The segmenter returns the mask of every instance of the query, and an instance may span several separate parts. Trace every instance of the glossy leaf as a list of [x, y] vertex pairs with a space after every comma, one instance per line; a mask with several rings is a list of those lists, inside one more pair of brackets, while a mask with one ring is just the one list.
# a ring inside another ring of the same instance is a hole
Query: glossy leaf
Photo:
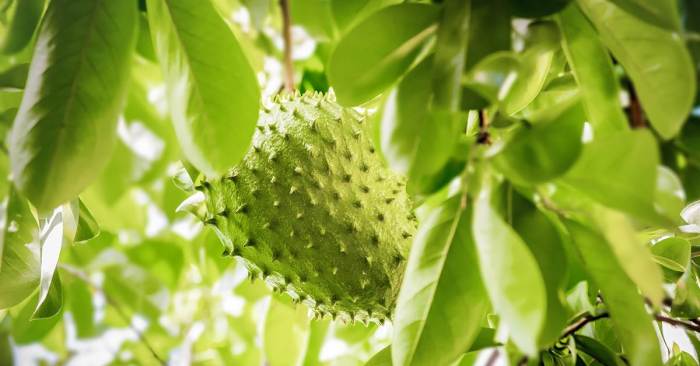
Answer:
[[569, 64], [579, 86], [583, 104], [590, 121], [596, 134], [602, 136], [618, 131], [626, 131], [628, 123], [619, 100], [620, 90], [608, 52], [599, 41], [595, 30], [574, 2], [558, 15], [558, 22], [562, 35], [562, 45]]
[[542, 275], [535, 258], [527, 246], [514, 230], [498, 215], [491, 202], [492, 192], [496, 189], [486, 180], [475, 203], [472, 228], [476, 244], [482, 277], [490, 299], [495, 311], [507, 326], [512, 340], [519, 349], [528, 354], [535, 354], [537, 350], [537, 340], [542, 331], [546, 315], [546, 291]]
[[187, 0], [148, 0], [149, 23], [155, 47], [166, 81], [170, 113], [178, 140], [185, 155], [199, 170], [210, 176], [221, 174], [239, 162], [248, 149], [257, 123], [260, 95], [256, 76], [231, 30], [209, 1]]
[[[21, 302], [35, 291], [39, 283], [40, 273], [40, 245], [38, 239], [38, 226], [25, 199], [19, 196], [12, 188], [3, 207], [2, 242], [0, 256], [0, 300], [0, 309], [8, 308]], [[7, 230], [11, 227], [17, 230]]]
[[[579, 5], [598, 31], [600, 39], [624, 68], [631, 79], [644, 109], [653, 127], [665, 140], [673, 137], [681, 128], [692, 107], [696, 89], [695, 73], [690, 55], [680, 35], [675, 32], [649, 25], [617, 7], [611, 2], [604, 0], [580, 0]], [[657, 3], [672, 3], [661, 0]], [[657, 1], [645, 1], [649, 3]]]
[[95, 179], [109, 159], [116, 139], [116, 120], [125, 95], [130, 58], [136, 35], [136, 5], [130, 2], [95, 0], [53, 0], [48, 7], [40, 30], [30, 68], [26, 89], [11, 134], [9, 149], [15, 183], [39, 211], [45, 212], [73, 198]]
[[696, 270], [693, 266], [685, 272], [677, 282], [676, 292], [673, 301], [671, 312], [672, 315], [686, 318], [695, 318], [700, 316], [700, 286], [697, 275]]
[[609, 244], [625, 272], [654, 306], [660, 306], [664, 296], [663, 285], [663, 276], [659, 267], [655, 262], [652, 254], [647, 245], [642, 242], [633, 225], [627, 217], [620, 212], [596, 206], [591, 214], [595, 223]]
[[18, 52], [25, 48], [29, 43], [34, 33], [42, 13], [44, 6], [44, 0], [19, 0], [15, 2], [14, 13], [10, 24], [4, 36], [0, 49], [2, 53], [9, 54]]
[[302, 26], [315, 38], [322, 41], [328, 41], [333, 39], [335, 35], [335, 26], [331, 12], [332, 2], [325, 0], [298, 0], [290, 2], [290, 7], [291, 19], [294, 24]]
[[579, 160], [563, 178], [563, 181], [602, 204], [621, 210], [648, 221], [659, 220], [656, 216], [652, 202], [656, 188], [657, 172], [657, 167], [659, 160], [658, 152], [654, 138], [648, 131], [638, 130], [617, 133], [609, 136], [600, 137], [589, 143], [585, 144]]
[[553, 221], [519, 193], [511, 191], [511, 212], [513, 229], [519, 234], [534, 256], [536, 260], [543, 277], [546, 293], [546, 307], [547, 315], [538, 342], [539, 347], [551, 345], [557, 341], [567, 323], [570, 314], [562, 302], [563, 297], [563, 289], [566, 283], [568, 272], [566, 255], [561, 234]]
[[651, 249], [655, 260], [664, 267], [677, 272], [683, 272], [687, 269], [690, 262], [691, 250], [691, 245], [687, 240], [676, 237], [670, 237], [660, 241], [652, 246]]
[[328, 76], [330, 84], [334, 89], [339, 102], [346, 105], [358, 105], [370, 100], [392, 85], [400, 76], [404, 74], [415, 59], [424, 43], [436, 30], [436, 25], [441, 9], [435, 5], [412, 3], [405, 3], [384, 8], [359, 23], [340, 40], [331, 56], [328, 66]]
[[526, 48], [520, 58], [520, 65], [516, 73], [510, 75], [502, 87], [499, 96], [503, 98], [501, 108], [506, 115], [511, 115], [520, 111], [533, 101], [544, 86], [552, 64], [555, 52], [558, 47], [559, 31], [554, 23], [547, 21], [531, 23], [528, 28], [528, 37], [526, 41]]
[[675, 30], [679, 29], [680, 25], [676, 1], [670, 0], [612, 0], [618, 7], [641, 20], [657, 26], [666, 28], [670, 30]]
[[100, 229], [98, 223], [82, 200], [78, 200], [79, 208], [79, 218], [77, 226], [77, 230], [73, 241], [77, 243], [84, 242], [94, 238], [100, 233]]
[[13, 324], [12, 327], [12, 336], [15, 343], [21, 345], [33, 343], [41, 340], [47, 336], [56, 326], [62, 320], [61, 314], [47, 318], [34, 318], [33, 315], [37, 306], [37, 301], [38, 293], [35, 292], [35, 295], [26, 300], [19, 308], [15, 309], [11, 312]]
[[570, 221], [565, 224], [571, 234], [585, 265], [588, 273], [600, 290], [611, 317], [614, 329], [626, 351], [627, 356], [631, 364], [643, 366], [648, 365], [658, 365], [661, 361], [659, 345], [651, 318], [646, 311], [643, 299], [639, 294], [634, 284], [625, 273], [605, 239], [601, 237], [582, 225]]
[[680, 224], [681, 222], [680, 213], [685, 206], [686, 201], [686, 197], [683, 185], [679, 178], [674, 171], [664, 166], [659, 166], [657, 170], [657, 182], [654, 200], [654, 206], [657, 212], [671, 221]]
[[582, 335], [574, 335], [577, 349], [590, 356], [604, 366], [623, 366], [626, 364], [612, 350], [594, 338]]
[[309, 335], [309, 320], [306, 309], [301, 306], [295, 306], [291, 304], [289, 300], [281, 297], [271, 297], [268, 311], [265, 320], [265, 326], [263, 343], [263, 347], [267, 363], [271, 366], [282, 365], [301, 365], [304, 358]]
[[511, 49], [511, 22], [509, 0], [471, 0], [471, 9], [469, 29], [468, 49], [466, 53], [466, 57], [465, 70], [469, 70], [485, 58], [496, 52], [503, 51], [507, 51]]
[[344, 32], [355, 24], [364, 19], [373, 13], [386, 6], [395, 4], [400, 2], [400, 0], [330, 0], [330, 4], [334, 21], [339, 31]]
[[418, 193], [425, 192], [433, 175], [439, 172], [448, 161], [459, 136], [459, 126], [451, 113], [441, 113], [447, 116], [443, 119], [439, 118], [440, 114], [430, 110], [432, 74], [432, 58], [428, 58], [412, 69], [389, 95], [383, 107], [381, 119], [381, 145], [383, 154], [392, 168], [408, 176], [408, 191]]
[[392, 346], [392, 358], [394, 365], [448, 364], [458, 358], [474, 341], [487, 308], [488, 300], [482, 285], [470, 227], [470, 217], [460, 196], [450, 199], [430, 212], [419, 228], [409, 256], [406, 272], [399, 295], [394, 322], [394, 334]]
[[[41, 271], [39, 287], [39, 295], [36, 310], [32, 318], [49, 318], [56, 314], [62, 307], [63, 298], [62, 295], [62, 287], [56, 271], [61, 250], [63, 245], [64, 229], [64, 207], [59, 207], [53, 211], [49, 217], [41, 220], [40, 230], [41, 252]], [[66, 215], [70, 215], [67, 211]]]
[[551, 180], [563, 174], [573, 166], [581, 152], [584, 117], [580, 105], [576, 104], [551, 121], [522, 126], [516, 130], [499, 153], [494, 158], [495, 164], [508, 178], [517, 183], [540, 183]]

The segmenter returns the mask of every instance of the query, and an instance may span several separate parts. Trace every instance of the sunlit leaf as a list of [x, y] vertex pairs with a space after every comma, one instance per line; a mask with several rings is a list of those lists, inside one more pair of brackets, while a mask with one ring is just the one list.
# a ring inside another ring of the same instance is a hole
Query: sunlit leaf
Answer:
[[224, 172], [239, 162], [248, 149], [257, 122], [260, 99], [260, 93], [256, 77], [237, 40], [228, 26], [216, 11], [209, 0], [148, 0], [149, 23], [155, 47], [166, 81], [170, 113], [181, 148], [189, 160], [207, 175], [215, 176]]
[[555, 51], [559, 48], [559, 31], [553, 22], [544, 21], [531, 23], [528, 28], [528, 36], [526, 44], [526, 48], [520, 57], [520, 64], [516, 73], [510, 74], [498, 95], [502, 98], [502, 109], [505, 114], [511, 115], [520, 111], [533, 101], [544, 86], [553, 61]]
[[602, 136], [613, 132], [626, 130], [628, 122], [622, 110], [619, 98], [620, 91], [617, 79], [613, 72], [612, 64], [607, 51], [601, 44], [593, 27], [583, 14], [578, 6], [574, 2], [558, 15], [558, 22], [562, 35], [562, 45], [568, 61], [579, 87], [585, 109], [596, 134]]
[[476, 336], [487, 308], [488, 301], [483, 287], [470, 227], [471, 218], [462, 197], [456, 196], [430, 212], [419, 228], [409, 257], [405, 276], [399, 295], [394, 323], [392, 354], [394, 365], [422, 365], [428, 363], [449, 364], [470, 347]]
[[92, 301], [93, 295], [88, 285], [80, 279], [75, 279], [65, 289], [67, 301], [68, 309], [71, 313], [75, 323], [77, 336], [79, 338], [85, 338], [94, 336], [96, 330], [94, 317], [95, 313], [95, 308]]
[[687, 240], [676, 237], [669, 237], [658, 242], [651, 247], [651, 251], [656, 261], [663, 266], [671, 270], [678, 272], [684, 272], [687, 268], [690, 261], [691, 251], [691, 245]]
[[45, 212], [73, 198], [97, 177], [108, 161], [115, 142], [117, 117], [125, 96], [131, 51], [135, 42], [137, 9], [134, 2], [87, 0], [53, 0], [49, 5], [40, 29], [29, 72], [26, 89], [12, 131], [9, 148], [14, 180], [17, 186], [40, 211]]
[[344, 32], [351, 28], [355, 24], [383, 7], [401, 2], [400, 0], [330, 0], [331, 8], [334, 21], [339, 31]]
[[507, 326], [513, 341], [519, 349], [528, 354], [535, 354], [537, 350], [537, 340], [542, 331], [546, 315], [546, 291], [542, 275], [535, 258], [527, 246], [513, 229], [498, 214], [492, 205], [491, 200], [495, 188], [489, 180], [485, 180], [475, 204], [472, 228], [476, 244], [482, 277], [492, 304], [496, 312]]
[[17, 194], [14, 189], [11, 189], [7, 201], [3, 205], [2, 239], [0, 247], [0, 297], [0, 309], [8, 308], [19, 303], [29, 296], [39, 286], [40, 270], [40, 248], [38, 238], [38, 226], [25, 199]]
[[358, 105], [372, 99], [394, 83], [409, 67], [414, 60], [423, 44], [437, 29], [435, 23], [440, 15], [440, 8], [434, 5], [413, 3], [404, 3], [383, 8], [358, 24], [340, 40], [329, 60], [328, 73], [330, 84], [334, 89], [339, 102], [346, 105]]
[[638, 130], [616, 133], [611, 135], [598, 138], [589, 143], [585, 144], [579, 160], [563, 178], [565, 182], [602, 204], [617, 209], [622, 210], [632, 215], [648, 221], [658, 221], [652, 202], [656, 188], [657, 174], [657, 168], [659, 161], [658, 152], [654, 138], [648, 131]]
[[613, 0], [611, 1], [628, 13], [648, 23], [673, 30], [679, 29], [680, 23], [677, 8], [677, 2], [672, 0]]
[[[692, 107], [696, 89], [696, 80], [692, 61], [682, 38], [678, 33], [650, 25], [615, 6], [612, 2], [604, 0], [582, 0], [578, 2], [584, 12], [597, 29], [600, 39], [624, 68], [631, 79], [645, 111], [653, 127], [665, 140], [673, 137], [681, 128]], [[658, 0], [661, 7], [671, 6], [672, 1]], [[657, 3], [657, 1], [645, 1], [645, 3]]]
[[10, 314], [12, 315], [12, 336], [15, 343], [21, 345], [40, 341], [50, 333], [62, 319], [62, 313], [48, 318], [33, 318], [33, 314], [37, 306], [38, 292], [35, 292], [35, 295], [26, 300], [19, 308], [15, 308]]
[[271, 298], [265, 321], [263, 345], [266, 361], [270, 366], [285, 365], [301, 365], [304, 358], [309, 337], [309, 323], [310, 319], [307, 315], [307, 309], [302, 306], [294, 306], [288, 299], [281, 296], [276, 296]]
[[41, 256], [39, 294], [36, 310], [32, 318], [46, 318], [51, 317], [57, 313], [62, 307], [63, 300], [62, 287], [60, 283], [60, 279], [56, 271], [61, 250], [63, 245], [64, 229], [64, 209], [60, 207], [52, 211], [51, 215], [41, 220], [40, 230]]
[[574, 105], [563, 113], [552, 120], [532, 125], [524, 125], [514, 132], [503, 148], [494, 158], [496, 166], [510, 179], [518, 183], [539, 183], [551, 180], [563, 174], [574, 165], [581, 152], [584, 116], [579, 105]]
[[[590, 276], [601, 291], [605, 303], [608, 309], [615, 331], [626, 350], [627, 356], [631, 364], [640, 365], [659, 365], [661, 358], [659, 345], [651, 318], [647, 313], [643, 299], [639, 294], [634, 284], [624, 272], [606, 240], [582, 225], [570, 221], [565, 224], [571, 234]], [[611, 281], [612, 277], [616, 281]]]

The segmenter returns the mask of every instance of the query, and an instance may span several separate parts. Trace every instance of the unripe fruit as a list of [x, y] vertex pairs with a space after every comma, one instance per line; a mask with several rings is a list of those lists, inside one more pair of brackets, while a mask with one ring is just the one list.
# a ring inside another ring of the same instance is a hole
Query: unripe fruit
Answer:
[[214, 229], [226, 248], [224, 253], [242, 258], [253, 279], [261, 275], [275, 290], [287, 292], [295, 300], [308, 304], [320, 318], [326, 315], [348, 321], [372, 321], [381, 322], [390, 317], [397, 297], [409, 248], [416, 226], [411, 203], [405, 191], [404, 179], [388, 169], [370, 139], [370, 126], [365, 117], [354, 110], [336, 104], [333, 97], [320, 94], [307, 94], [303, 96], [280, 97], [262, 112], [252, 146], [241, 163], [220, 179], [202, 181], [196, 188], [204, 193], [206, 209], [199, 212], [202, 219]]

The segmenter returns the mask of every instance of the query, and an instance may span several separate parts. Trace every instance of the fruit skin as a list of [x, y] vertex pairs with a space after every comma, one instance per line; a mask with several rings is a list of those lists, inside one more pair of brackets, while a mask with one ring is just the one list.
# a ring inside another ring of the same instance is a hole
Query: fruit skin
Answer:
[[336, 104], [333, 96], [307, 92], [304, 96], [280, 96], [262, 111], [252, 145], [242, 162], [222, 178], [202, 181], [196, 188], [204, 193], [206, 209], [197, 211], [202, 219], [215, 230], [225, 247], [225, 254], [242, 258], [252, 279], [262, 276], [276, 291], [286, 291], [294, 300], [308, 305], [317, 317], [328, 316], [346, 321], [381, 322], [390, 317], [398, 294], [411, 241], [416, 228], [416, 222], [411, 203], [405, 191], [405, 179], [389, 170], [369, 138], [371, 128], [367, 119], [356, 111]]

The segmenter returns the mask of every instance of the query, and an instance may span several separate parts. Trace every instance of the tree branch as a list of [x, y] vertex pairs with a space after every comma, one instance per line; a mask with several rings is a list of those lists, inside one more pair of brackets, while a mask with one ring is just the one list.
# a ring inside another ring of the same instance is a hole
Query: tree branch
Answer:
[[489, 124], [487, 118], [483, 109], [479, 109], [478, 114], [479, 131], [477, 137], [477, 144], [483, 144], [490, 145], [491, 143], [490, 135], [488, 131], [488, 126]]
[[133, 326], [129, 318], [118, 303], [108, 295], [106, 293], [102, 288], [90, 280], [90, 279], [86, 273], [68, 264], [60, 263], [58, 267], [73, 276], [73, 277], [82, 281], [94, 290], [102, 293], [107, 303], [114, 308], [117, 314], [137, 336], [142, 343], [150, 352], [155, 359], [162, 365], [166, 365], [166, 362], [158, 355], [153, 347], [144, 334]]
[[689, 321], [685, 321], [668, 317], [661, 315], [655, 315], [655, 319], [658, 321], [664, 322], [674, 326], [678, 326], [683, 327], [689, 330], [700, 333], [700, 325], [693, 323]]
[[606, 318], [609, 318], [609, 314], [606, 312], [600, 314], [593, 316], [595, 315], [588, 314], [584, 316], [578, 320], [567, 327], [562, 334], [561, 338], [565, 338], [568, 336], [572, 335], [584, 327], [588, 324], [595, 321]]
[[284, 89], [288, 92], [293, 92], [294, 88], [294, 75], [292, 59], [292, 50], [291, 27], [291, 19], [289, 5], [289, 0], [280, 0], [279, 2], [282, 14], [282, 30], [284, 45], [284, 51], [283, 49], [284, 58], [283, 62], [284, 66], [284, 73], [283, 77], [284, 81]]

